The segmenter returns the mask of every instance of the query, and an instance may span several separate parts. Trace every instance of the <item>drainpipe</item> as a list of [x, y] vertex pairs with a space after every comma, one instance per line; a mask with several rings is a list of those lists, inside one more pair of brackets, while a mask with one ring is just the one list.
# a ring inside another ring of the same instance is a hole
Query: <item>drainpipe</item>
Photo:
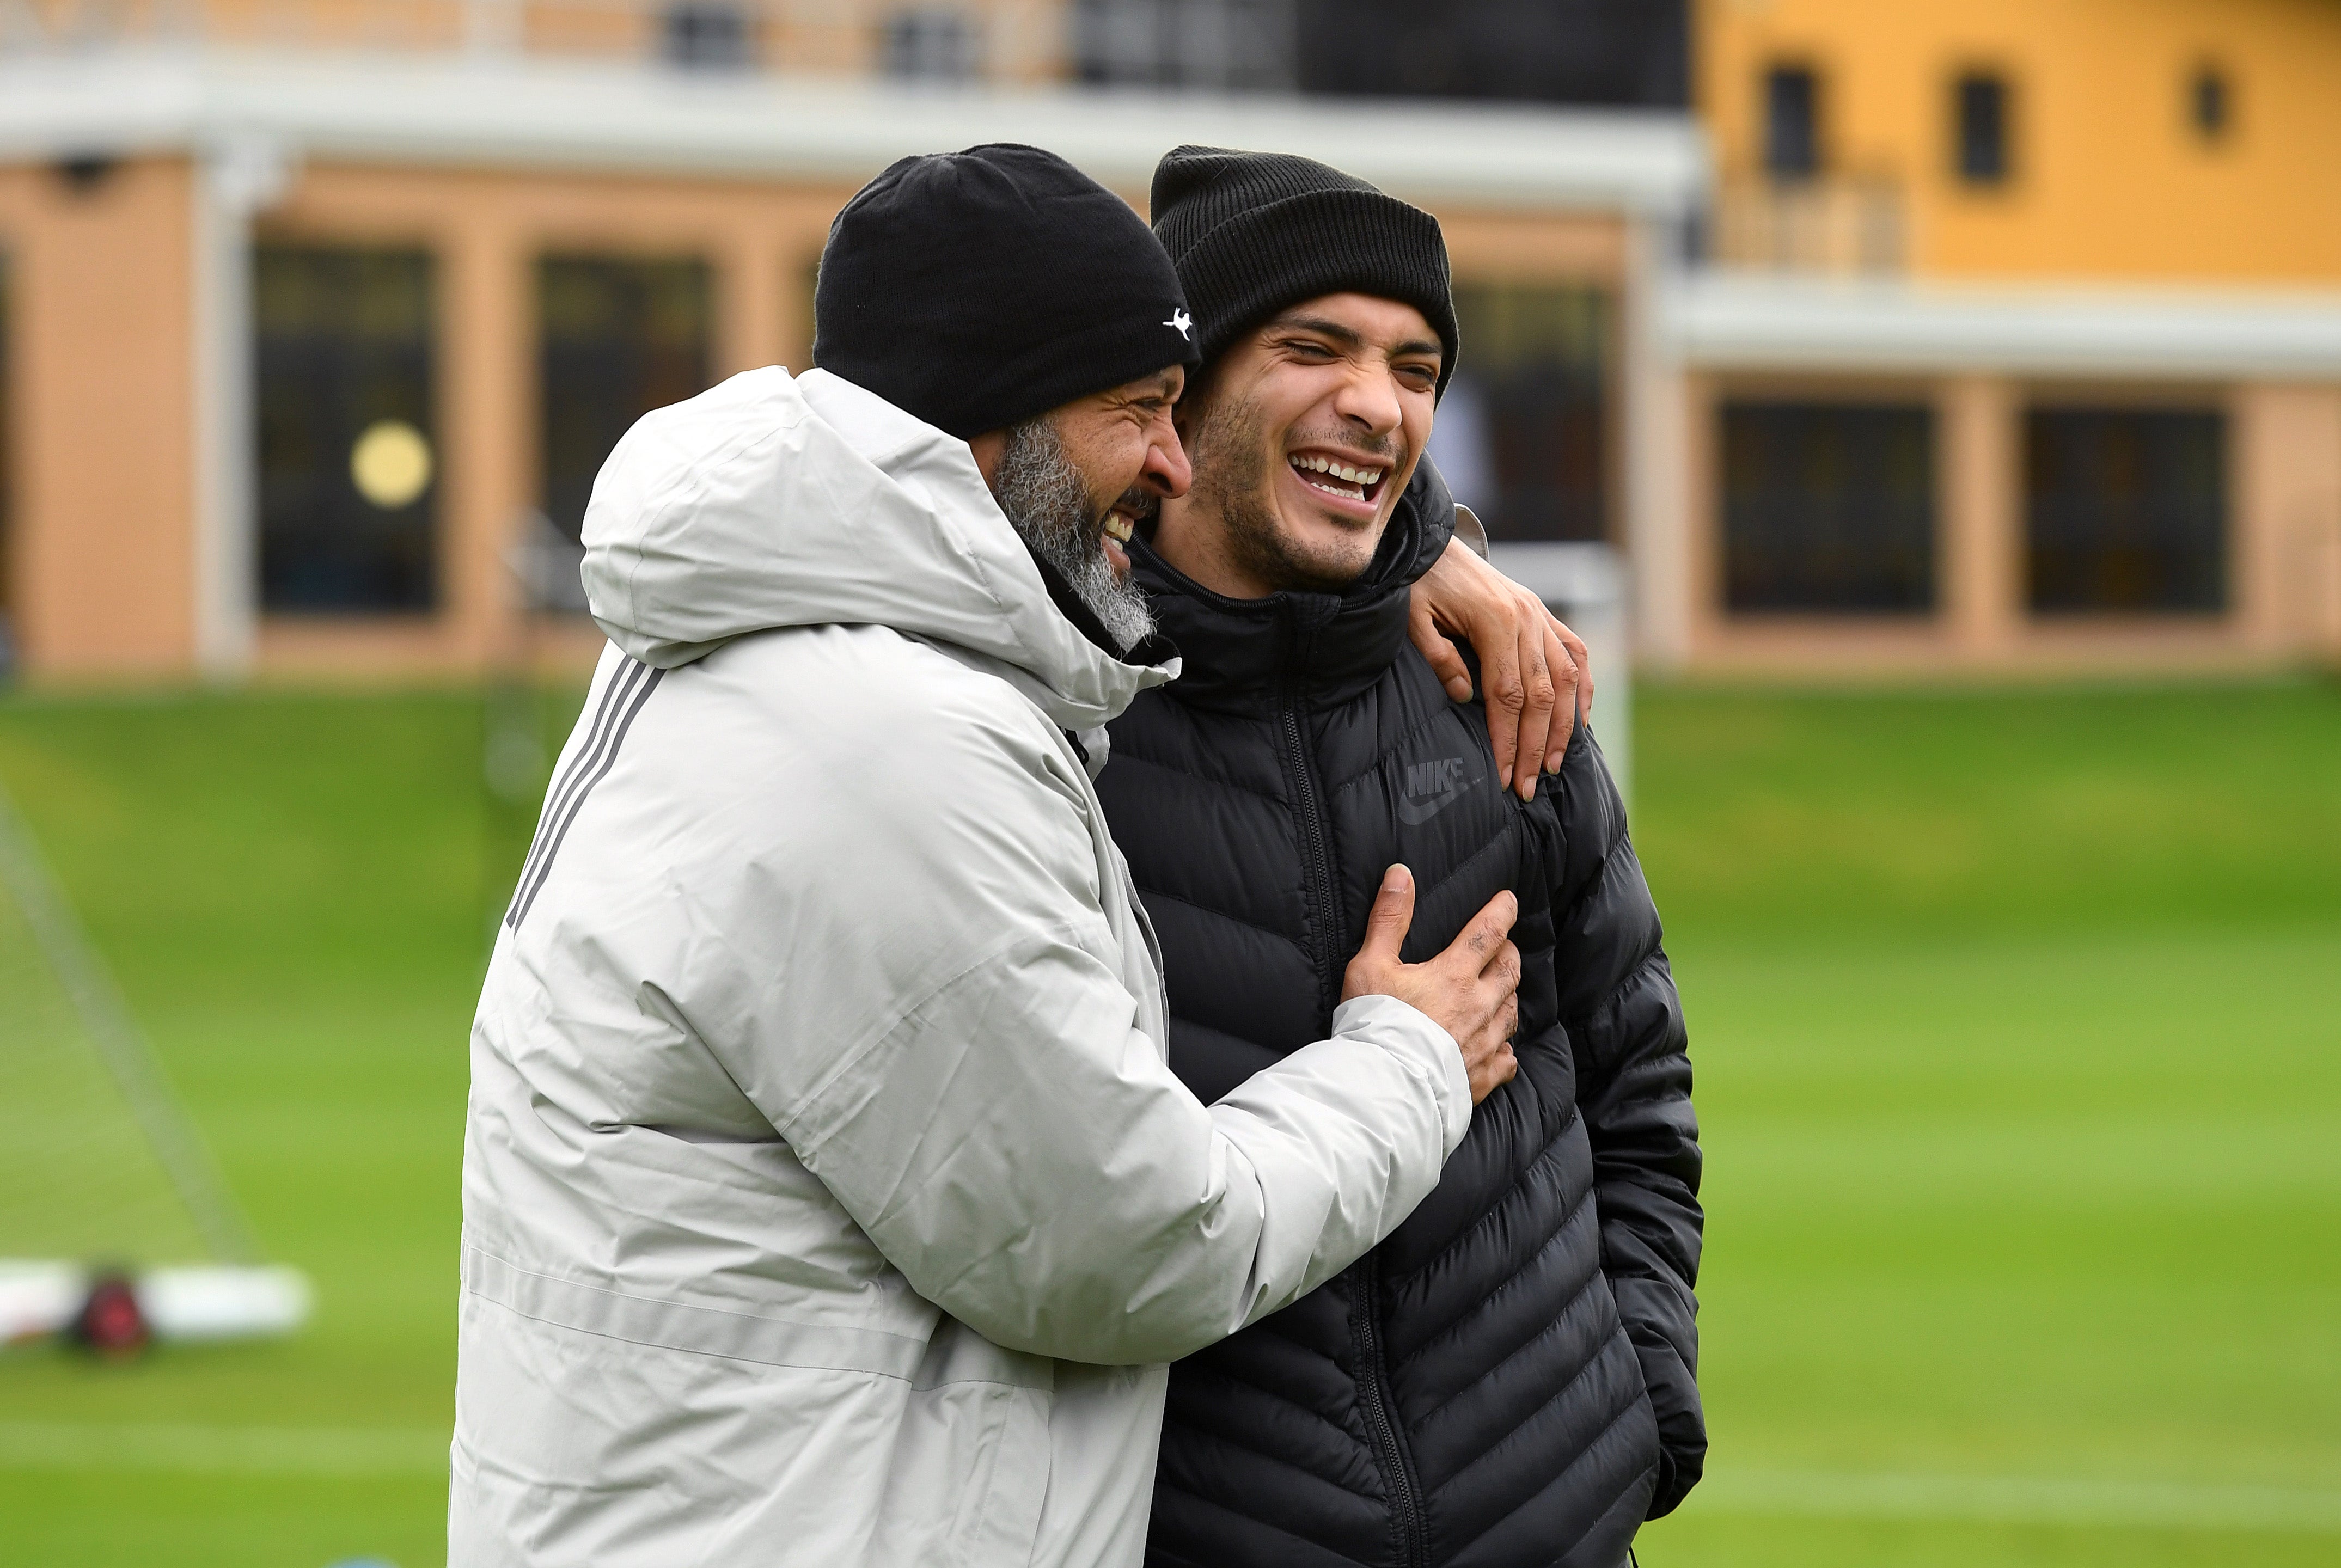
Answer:
[[1662, 669], [1680, 664], [1689, 652], [1690, 519], [1686, 516], [1688, 432], [1684, 426], [1684, 371], [1670, 316], [1685, 274], [1681, 213], [1663, 208], [1635, 213], [1627, 223], [1628, 253], [1620, 338], [1625, 541], [1631, 565], [1632, 622], [1636, 654], [1649, 668]]
[[254, 657], [257, 590], [257, 442], [253, 305], [252, 219], [280, 198], [292, 180], [296, 158], [282, 143], [263, 135], [238, 132], [199, 144], [195, 151], [192, 249], [196, 491], [194, 511], [194, 650], [196, 670], [208, 680], [235, 680], [249, 673]]

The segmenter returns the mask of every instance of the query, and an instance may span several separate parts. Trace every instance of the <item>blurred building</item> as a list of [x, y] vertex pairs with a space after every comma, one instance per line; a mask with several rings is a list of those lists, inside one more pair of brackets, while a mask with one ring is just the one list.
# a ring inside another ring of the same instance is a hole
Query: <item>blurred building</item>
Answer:
[[1673, 342], [1685, 364], [1680, 555], [1643, 555], [1645, 637], [1700, 664], [2157, 666], [2341, 659], [2341, 203], [2334, 200], [2341, 130], [2341, 5], [2312, 0], [1706, 0], [1698, 12], [1697, 94], [1715, 156], [1699, 268], [1669, 293]]
[[592, 649], [574, 596], [575, 535], [595, 470], [632, 419], [742, 368], [806, 362], [812, 269], [837, 204], [895, 156], [993, 139], [1052, 146], [1142, 204], [1153, 160], [1180, 141], [1299, 150], [1350, 168], [1439, 212], [1451, 239], [1465, 349], [1435, 446], [1456, 487], [1509, 545], [1609, 541], [1629, 558], [1637, 638], [1650, 659], [1697, 667], [2270, 664], [2341, 655], [2341, 213], [2319, 198], [2341, 141], [2341, 7], [2299, 0], [1855, 5], [1843, 0], [0, 0], [0, 613], [26, 676], [417, 674]]

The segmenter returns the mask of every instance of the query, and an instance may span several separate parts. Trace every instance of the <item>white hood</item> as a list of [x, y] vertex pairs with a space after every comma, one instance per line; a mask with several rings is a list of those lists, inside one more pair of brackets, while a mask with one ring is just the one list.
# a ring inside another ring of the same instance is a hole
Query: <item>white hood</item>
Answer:
[[742, 635], [791, 627], [877, 624], [950, 648], [1008, 677], [1065, 729], [1087, 730], [1115, 719], [1139, 691], [1173, 678], [1179, 667], [1127, 665], [1096, 646], [1057, 610], [1029, 553], [989, 492], [968, 445], [846, 381], [815, 369], [798, 378], [772, 366], [739, 374], [695, 398], [647, 414], [620, 442], [597, 478], [584, 523], [583, 580], [594, 619], [622, 650], [656, 668], [684, 666]]

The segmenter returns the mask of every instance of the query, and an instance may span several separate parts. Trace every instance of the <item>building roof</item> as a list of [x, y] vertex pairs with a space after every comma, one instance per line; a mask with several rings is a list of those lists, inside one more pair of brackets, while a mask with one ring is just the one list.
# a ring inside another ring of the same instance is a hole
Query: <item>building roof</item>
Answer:
[[1689, 116], [1669, 113], [1212, 95], [1071, 87], [1021, 91], [684, 70], [652, 63], [575, 61], [511, 55], [400, 55], [124, 46], [95, 51], [0, 56], [0, 158], [56, 158], [169, 152], [261, 139], [304, 158], [758, 177], [794, 176], [861, 182], [901, 155], [998, 140], [1049, 146], [1120, 189], [1143, 189], [1161, 154], [1180, 142], [1285, 150], [1322, 158], [1400, 194], [1449, 205], [1594, 209], [1663, 213], [1687, 210], [1706, 183], [1704, 141]]
[[1995, 285], [1802, 278], [1779, 274], [1709, 271], [1688, 276], [1669, 300], [1669, 333], [1686, 361], [1707, 369], [1857, 372], [1929, 372], [1958, 369], [2029, 375], [2341, 380], [2341, 293], [2136, 288], [2109, 283]]

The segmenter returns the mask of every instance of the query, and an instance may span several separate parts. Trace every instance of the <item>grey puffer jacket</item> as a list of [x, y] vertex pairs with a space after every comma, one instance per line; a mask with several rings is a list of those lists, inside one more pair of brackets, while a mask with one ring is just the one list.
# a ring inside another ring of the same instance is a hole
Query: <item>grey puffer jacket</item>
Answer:
[[1347, 1003], [1320, 1038], [1207, 1108], [1171, 1074], [1156, 945], [1073, 740], [1173, 672], [1109, 658], [1065, 620], [961, 443], [835, 377], [760, 370], [643, 421], [604, 468], [586, 522], [593, 610], [611, 637], [491, 962], [472, 1038], [450, 1563], [638, 1568], [965, 1564], [1124, 1568], [1141, 1559], [1168, 1363], [1299, 1298], [1390, 1232], [1434, 1185], [1472, 1109], [1455, 1042], [1422, 1014], [1388, 997]]

